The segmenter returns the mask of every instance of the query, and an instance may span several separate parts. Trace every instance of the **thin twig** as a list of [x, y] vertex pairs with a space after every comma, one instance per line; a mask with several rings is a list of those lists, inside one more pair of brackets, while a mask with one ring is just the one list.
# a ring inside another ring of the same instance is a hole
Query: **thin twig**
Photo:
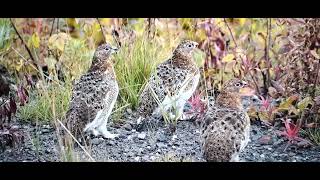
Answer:
[[105, 34], [101, 23], [100, 22], [99, 18], [96, 18], [97, 21], [99, 25], [103, 36], [104, 42], [106, 42]]
[[11, 18], [10, 17], [10, 21], [15, 31], [19, 38], [22, 42], [22, 43], [26, 49], [29, 55], [33, 62], [31, 63], [36, 66], [34, 67], [37, 67], [37, 64], [30, 50], [21, 36], [13, 22]]
[[72, 134], [64, 125], [61, 121], [57, 119], [57, 120], [59, 123], [63, 128], [64, 129], [65, 129], [67, 133], [71, 136], [74, 141], [75, 139], [75, 141], [85, 153], [90, 159], [90, 160], [95, 161], [92, 157], [85, 149], [77, 140]]
[[268, 84], [270, 87], [270, 73], [269, 69], [271, 68], [270, 65], [271, 67], [270, 57], [269, 50], [270, 52], [271, 37], [271, 18], [269, 18], [268, 21], [268, 45], [267, 50], [268, 66], [268, 73], [267, 71], [268, 75]]
[[224, 21], [227, 27], [232, 38], [234, 42], [236, 47], [238, 47], [238, 46], [236, 42], [232, 32], [225, 18], [224, 17]]
[[57, 18], [57, 32], [59, 32], [59, 18]]
[[50, 38], [53, 32], [55, 20], [57, 18], [53, 18], [53, 20], [50, 33]]

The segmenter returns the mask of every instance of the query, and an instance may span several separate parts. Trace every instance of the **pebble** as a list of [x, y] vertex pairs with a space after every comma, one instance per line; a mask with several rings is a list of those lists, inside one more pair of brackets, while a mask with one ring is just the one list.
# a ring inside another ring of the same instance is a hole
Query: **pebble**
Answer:
[[95, 145], [97, 145], [101, 143], [101, 140], [99, 138], [95, 138], [91, 140], [91, 143]]
[[166, 142], [166, 138], [167, 139], [165, 135], [162, 133], [161, 132], [158, 136], [157, 140], [160, 142]]
[[140, 132], [142, 133], [139, 133], [137, 137], [142, 140], [144, 140], [146, 137], [146, 133], [144, 132]]
[[115, 142], [112, 140], [108, 141], [107, 144], [111, 146], [115, 145]]
[[161, 142], [157, 142], [159, 143], [156, 143], [156, 146], [159, 148], [166, 148], [167, 146], [167, 145]]
[[51, 152], [51, 150], [49, 149], [45, 149], [45, 153], [48, 154], [52, 153]]
[[127, 123], [123, 126], [124, 128], [124, 129], [128, 130], [126, 131], [131, 131], [132, 130], [132, 126], [128, 123]]
[[177, 139], [177, 135], [173, 135], [172, 137], [172, 141], [176, 140]]
[[289, 152], [288, 155], [291, 156], [295, 156], [296, 154], [292, 152]]
[[129, 108], [126, 110], [128, 114], [132, 114], [132, 110]]
[[140, 156], [139, 158], [138, 156], [133, 159], [138, 162], [139, 160], [140, 162]]
[[258, 142], [263, 145], [270, 144], [272, 143], [272, 138], [269, 136], [262, 136], [262, 137], [258, 139]]
[[144, 160], [145, 162], [149, 160], [149, 156], [145, 155], [141, 158], [143, 162]]

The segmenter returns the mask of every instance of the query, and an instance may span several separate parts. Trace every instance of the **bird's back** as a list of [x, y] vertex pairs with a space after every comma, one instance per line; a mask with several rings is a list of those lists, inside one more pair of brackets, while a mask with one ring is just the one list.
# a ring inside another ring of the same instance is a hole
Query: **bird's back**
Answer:
[[215, 162], [224, 161], [229, 161], [233, 159], [235, 155], [236, 155], [243, 149], [247, 142], [249, 137], [249, 132], [250, 122], [249, 118], [246, 113], [242, 111], [222, 108], [213, 107], [210, 111], [207, 112], [203, 120], [201, 128], [201, 138], [204, 156], [207, 161], [217, 161]]

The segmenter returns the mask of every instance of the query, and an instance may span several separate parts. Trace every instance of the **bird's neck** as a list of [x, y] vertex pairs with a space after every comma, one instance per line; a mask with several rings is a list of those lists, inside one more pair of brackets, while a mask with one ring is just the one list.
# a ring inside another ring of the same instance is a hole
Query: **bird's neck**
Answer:
[[180, 67], [185, 68], [190, 66], [194, 66], [193, 58], [191, 54], [187, 54], [178, 52], [179, 51], [175, 51], [173, 54], [172, 59], [172, 63], [178, 67]]
[[239, 110], [243, 110], [243, 107], [241, 101], [241, 97], [238, 95], [233, 93], [222, 91], [218, 96], [216, 100], [215, 105], [220, 107], [234, 109]]
[[113, 73], [113, 62], [112, 64], [111, 60], [103, 59], [95, 57], [93, 57], [93, 59], [90, 69], [89, 67], [89, 72], [98, 71], [104, 72], [107, 71], [112, 70]]

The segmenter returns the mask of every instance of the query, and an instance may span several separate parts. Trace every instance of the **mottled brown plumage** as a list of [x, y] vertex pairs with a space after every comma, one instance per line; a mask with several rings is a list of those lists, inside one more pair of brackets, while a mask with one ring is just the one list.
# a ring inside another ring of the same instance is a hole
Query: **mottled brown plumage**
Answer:
[[246, 95], [253, 95], [253, 90], [248, 87], [247, 83], [241, 80], [237, 79], [232, 79], [225, 84], [221, 92], [214, 103], [210, 105], [208, 110], [205, 115], [201, 127], [201, 135], [202, 149], [204, 157], [207, 161], [222, 162], [234, 161], [238, 161], [240, 152], [244, 149], [247, 144], [249, 140], [250, 120], [247, 114], [242, 106], [241, 100], [241, 96]]
[[197, 47], [198, 43], [187, 40], [183, 40], [177, 47], [174, 51], [172, 57], [164, 62], [158, 65], [155, 72], [151, 76], [148, 81], [141, 95], [140, 95], [138, 111], [140, 116], [138, 123], [139, 121], [149, 117], [155, 112], [159, 116], [161, 109], [164, 111], [172, 111], [172, 107], [176, 107], [177, 114], [170, 113], [170, 118], [180, 118], [183, 112], [183, 108], [185, 103], [191, 96], [195, 90], [199, 81], [199, 70], [194, 61], [192, 55], [193, 50]]
[[112, 138], [116, 136], [107, 131], [106, 125], [112, 109], [117, 98], [119, 90], [111, 58], [110, 59], [111, 54], [117, 51], [117, 48], [112, 47], [107, 42], [98, 47], [94, 54], [91, 66], [87, 73], [81, 76], [79, 80], [75, 84], [73, 88], [72, 98], [70, 102], [69, 109], [66, 115], [67, 127], [71, 132], [75, 136], [78, 138], [84, 132], [92, 133], [96, 136], [101, 135], [107, 138]]

